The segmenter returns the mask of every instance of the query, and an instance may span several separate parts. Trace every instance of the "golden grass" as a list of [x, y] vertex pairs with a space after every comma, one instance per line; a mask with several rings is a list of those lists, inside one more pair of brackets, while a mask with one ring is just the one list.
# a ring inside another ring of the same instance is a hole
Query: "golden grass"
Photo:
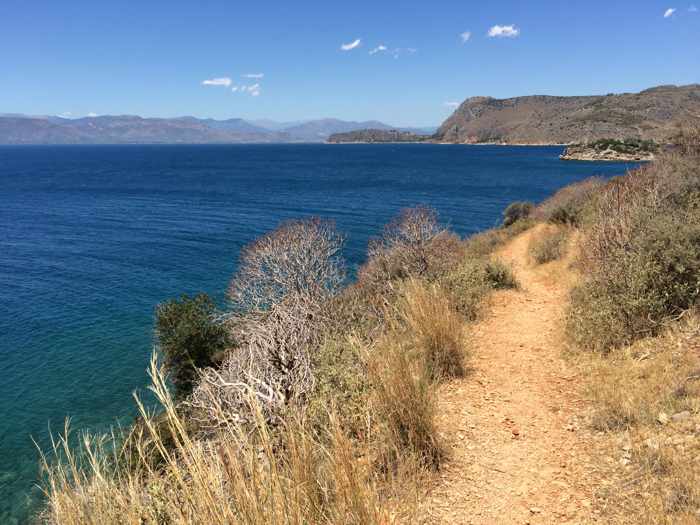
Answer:
[[[162, 373], [153, 360], [151, 364], [152, 389], [164, 409], [165, 429], [174, 445], [166, 445], [166, 436], [139, 402], [139, 406], [148, 435], [131, 435], [131, 450], [136, 452], [133, 460], [125, 461], [117, 451], [121, 449], [113, 439], [84, 436], [77, 452], [72, 448], [66, 435], [54, 442], [54, 458], [44, 457], [48, 504], [43, 517], [45, 522], [61, 524], [162, 523], [185, 524], [197, 523], [228, 524], [388, 523], [395, 521], [387, 507], [380, 499], [368, 463], [364, 461], [362, 451], [343, 433], [333, 416], [325, 436], [316, 436], [308, 431], [301, 417], [290, 417], [277, 428], [272, 428], [259, 417], [253, 428], [227, 427], [214, 440], [200, 441], [192, 438], [168, 391]], [[162, 460], [154, 467], [151, 447], [155, 447]]]
[[436, 284], [427, 285], [414, 280], [408, 282], [404, 289], [404, 297], [400, 307], [402, 314], [415, 343], [419, 348], [426, 361], [426, 367], [429, 374], [435, 380], [463, 376], [465, 353], [463, 320], [453, 305], [447, 293]]
[[599, 466], [607, 473], [611, 486], [599, 494], [606, 510], [605, 519], [611, 523], [681, 524], [700, 523], [700, 316], [689, 313], [684, 319], [668, 328], [661, 336], [640, 341], [629, 347], [606, 354], [589, 354], [579, 357], [587, 382], [586, 387], [593, 404], [592, 424], [595, 429], [604, 432], [598, 458]]

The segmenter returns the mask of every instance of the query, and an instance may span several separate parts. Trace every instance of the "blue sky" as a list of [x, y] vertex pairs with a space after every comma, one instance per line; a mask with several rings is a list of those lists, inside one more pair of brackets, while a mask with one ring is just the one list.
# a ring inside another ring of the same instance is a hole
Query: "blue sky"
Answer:
[[533, 2], [493, 0], [489, 2], [363, 1], [167, 1], [1, 0], [0, 5], [0, 112], [43, 114], [135, 114], [167, 117], [185, 115], [220, 118], [241, 117], [292, 120], [330, 116], [355, 120], [376, 119], [399, 125], [435, 125], [453, 110], [450, 104], [478, 94], [503, 97], [531, 94], [589, 94], [640, 90], [657, 84], [684, 84], [700, 82], [700, 14], [691, 0], [641, 1]]

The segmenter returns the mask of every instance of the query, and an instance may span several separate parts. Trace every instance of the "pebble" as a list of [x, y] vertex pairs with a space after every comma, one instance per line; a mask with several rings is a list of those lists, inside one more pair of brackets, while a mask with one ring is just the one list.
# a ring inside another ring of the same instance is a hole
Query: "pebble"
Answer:
[[662, 412], [661, 411], [657, 417], [657, 422], [662, 425], [666, 425], [669, 421], [669, 417], [666, 413]]
[[688, 411], [683, 411], [672, 415], [670, 419], [675, 422], [679, 422], [689, 418], [692, 414]]

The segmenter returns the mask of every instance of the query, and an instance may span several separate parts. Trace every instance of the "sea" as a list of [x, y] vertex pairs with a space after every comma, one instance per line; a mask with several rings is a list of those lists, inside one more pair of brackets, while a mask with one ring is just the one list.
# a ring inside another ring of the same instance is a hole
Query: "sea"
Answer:
[[291, 145], [0, 146], [0, 524], [27, 523], [41, 506], [39, 451], [49, 449], [49, 434], [61, 432], [68, 416], [73, 429], [102, 432], [117, 424], [128, 425], [135, 412], [133, 392], [143, 392], [148, 383], [145, 370], [154, 346], [153, 315], [157, 304], [185, 293], [208, 292], [225, 308], [225, 292], [243, 246], [287, 219], [314, 216], [332, 219], [347, 239], [343, 254], [352, 270], [364, 261], [368, 241], [403, 208], [421, 204], [436, 208], [442, 222], [463, 237], [499, 224], [502, 211], [513, 200], [541, 201], [565, 185], [594, 175], [608, 177], [625, 173], [632, 165], [617, 163], [563, 162], [558, 157], [563, 148], [419, 144], [349, 145], [299, 144]]

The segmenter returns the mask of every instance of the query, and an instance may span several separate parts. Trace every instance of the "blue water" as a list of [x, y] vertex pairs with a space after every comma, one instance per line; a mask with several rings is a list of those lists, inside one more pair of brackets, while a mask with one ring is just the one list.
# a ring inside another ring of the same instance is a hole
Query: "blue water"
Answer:
[[241, 145], [232, 146], [124, 146], [0, 147], [0, 464], [0, 523], [23, 522], [39, 494], [33, 487], [38, 471], [37, 452], [30, 437], [46, 448], [48, 427], [57, 432], [69, 414], [75, 428], [105, 429], [119, 416], [133, 415], [132, 391], [146, 386], [145, 368], [152, 348], [152, 317], [155, 304], [180, 294], [208, 291], [221, 300], [242, 246], [287, 218], [314, 215], [333, 218], [348, 238], [345, 255], [353, 265], [362, 261], [368, 240], [402, 207], [428, 203], [457, 232], [464, 235], [496, 225], [502, 209], [513, 200], [539, 201], [566, 184], [593, 175], [623, 174], [626, 165], [562, 162], [557, 159], [562, 148], [419, 145]]

